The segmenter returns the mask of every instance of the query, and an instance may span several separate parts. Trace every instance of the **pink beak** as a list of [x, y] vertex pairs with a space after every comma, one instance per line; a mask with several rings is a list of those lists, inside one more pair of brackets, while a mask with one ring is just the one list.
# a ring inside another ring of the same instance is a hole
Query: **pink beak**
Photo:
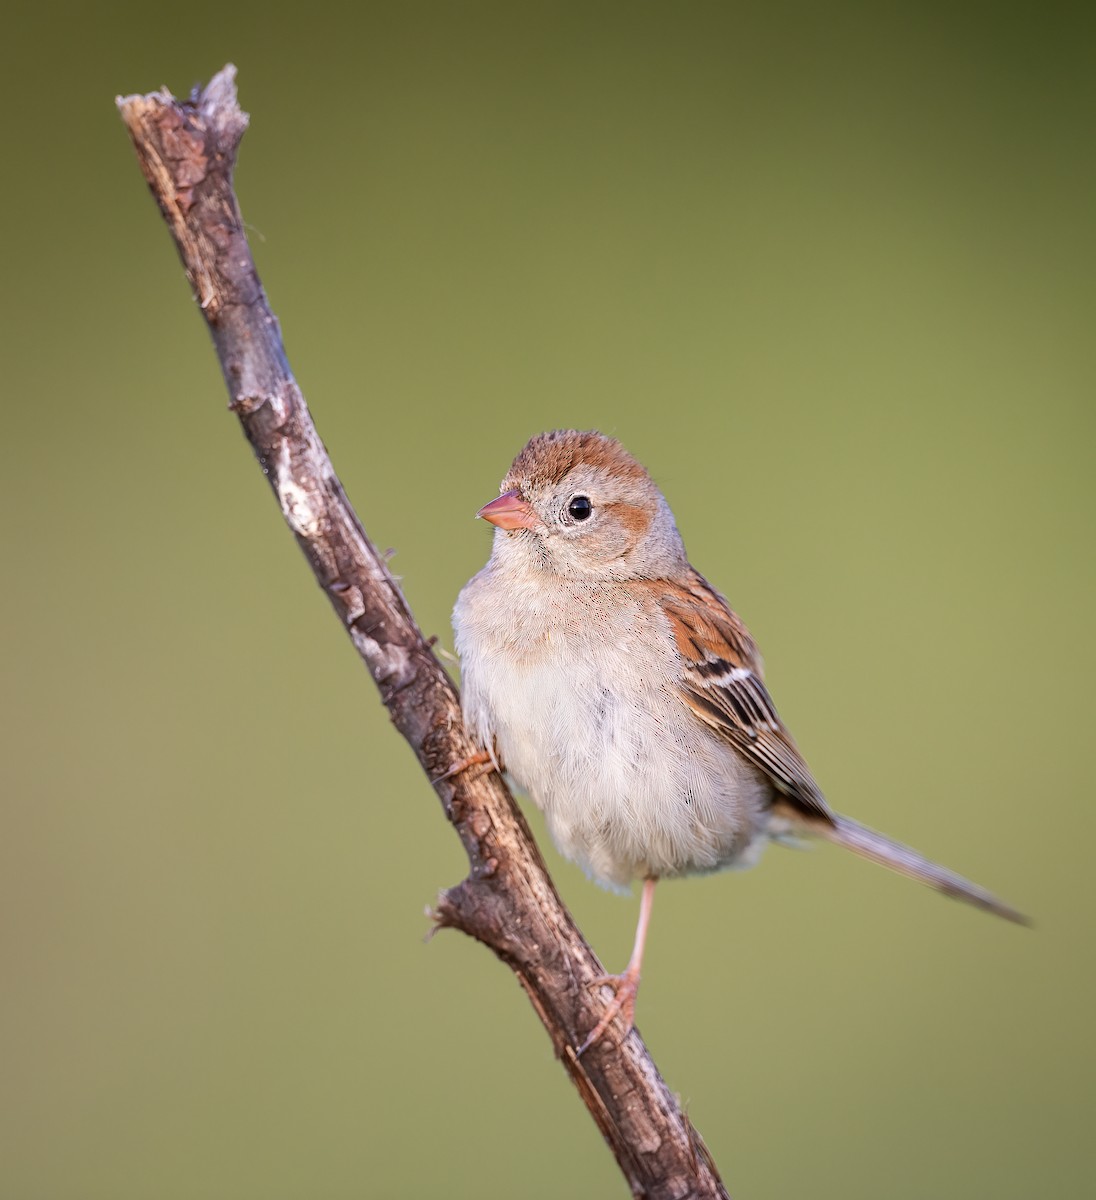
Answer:
[[515, 489], [506, 492], [484, 506], [476, 514], [503, 530], [534, 529], [541, 525], [541, 521], [529, 504], [521, 498], [520, 492]]

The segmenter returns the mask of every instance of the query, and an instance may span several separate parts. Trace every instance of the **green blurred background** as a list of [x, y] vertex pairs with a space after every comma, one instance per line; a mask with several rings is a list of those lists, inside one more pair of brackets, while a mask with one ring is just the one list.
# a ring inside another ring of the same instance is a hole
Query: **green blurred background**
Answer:
[[[1033, 933], [1005, 925], [826, 848], [804, 855], [773, 849], [757, 871], [665, 886], [656, 911], [639, 1014], [642, 1032], [740, 1198], [1079, 1196], [1090, 1181], [1094, 1053], [1092, 706], [1094, 28], [1083, 5], [753, 5], [44, 6], [9, 13], [1, 56], [7, 143], [3, 222], [4, 468], [0, 1075], [0, 1191], [5, 1199], [623, 1196], [624, 1186], [518, 986], [485, 950], [451, 933], [424, 944], [426, 906], [464, 870], [458, 843], [306, 568], [231, 416], [209, 341], [113, 106], [113, 95], [167, 85], [179, 95], [232, 59], [252, 122], [237, 174], [245, 219], [297, 373], [352, 500], [396, 568], [423, 627], [447, 645], [454, 594], [488, 555], [489, 531], [472, 520], [529, 434], [557, 426], [597, 427], [623, 438], [666, 488], [696, 564], [729, 594], [763, 646], [775, 696], [833, 804], [962, 870], [1038, 918]], [[548, 851], [560, 889], [607, 965], [626, 961], [637, 903], [601, 893]]]

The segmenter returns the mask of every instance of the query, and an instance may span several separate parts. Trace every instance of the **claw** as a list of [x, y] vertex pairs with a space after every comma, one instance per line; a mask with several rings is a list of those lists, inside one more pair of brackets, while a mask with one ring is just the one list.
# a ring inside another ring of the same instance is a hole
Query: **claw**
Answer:
[[454, 777], [474, 766], [486, 764], [490, 764], [494, 768], [493, 756], [486, 750], [480, 750], [466, 757], [453, 764], [447, 771], [430, 781], [436, 784]]
[[609, 986], [614, 990], [614, 997], [601, 1019], [576, 1052], [576, 1057], [581, 1057], [585, 1051], [599, 1040], [618, 1015], [622, 1017], [624, 1029], [621, 1041], [628, 1035], [634, 1026], [634, 1012], [640, 977], [638, 970], [630, 968], [620, 975], [609, 975], [601, 976], [591, 982], [588, 987]]

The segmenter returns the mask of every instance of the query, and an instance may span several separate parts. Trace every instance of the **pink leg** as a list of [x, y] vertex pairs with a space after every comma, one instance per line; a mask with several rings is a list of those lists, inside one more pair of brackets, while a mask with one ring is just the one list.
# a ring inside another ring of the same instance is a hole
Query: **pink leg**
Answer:
[[606, 985], [614, 989], [614, 997], [604, 1015], [577, 1051], [577, 1057], [581, 1055], [601, 1037], [618, 1014], [622, 1016], [625, 1027], [624, 1036], [628, 1035], [634, 1024], [634, 1011], [646, 938], [651, 916], [656, 879], [650, 878], [644, 881], [640, 911], [632, 954], [624, 973], [620, 975], [607, 975], [593, 981], [593, 986]]

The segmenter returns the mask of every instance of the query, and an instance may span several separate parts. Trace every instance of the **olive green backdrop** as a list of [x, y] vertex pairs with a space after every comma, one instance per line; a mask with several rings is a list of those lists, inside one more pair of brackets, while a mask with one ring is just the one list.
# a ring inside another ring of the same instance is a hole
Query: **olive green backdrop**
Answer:
[[[231, 416], [209, 341], [112, 104], [115, 93], [189, 87], [232, 59], [251, 120], [237, 179], [257, 258], [298, 375], [353, 502], [394, 563], [422, 625], [448, 645], [452, 598], [489, 552], [488, 529], [472, 520], [529, 434], [557, 426], [597, 427], [622, 437], [666, 488], [696, 564], [730, 596], [763, 645], [775, 697], [833, 804], [934, 854], [1036, 916], [1034, 932], [997, 922], [832, 850], [770, 851], [757, 871], [665, 886], [655, 916], [638, 1016], [651, 1048], [740, 1198], [1079, 1196], [1090, 1176], [1094, 1054], [1092, 698], [1094, 31], [1081, 6], [916, 5], [378, 5], [60, 6], [8, 12], [3, 43], [3, 623], [0, 1061], [0, 1194], [7, 1200], [623, 1196], [623, 1184], [514, 979], [481, 948], [451, 933], [426, 943], [425, 907], [464, 870], [458, 844], [305, 566]], [[549, 852], [560, 889], [607, 965], [626, 961], [637, 902], [603, 894]]]

